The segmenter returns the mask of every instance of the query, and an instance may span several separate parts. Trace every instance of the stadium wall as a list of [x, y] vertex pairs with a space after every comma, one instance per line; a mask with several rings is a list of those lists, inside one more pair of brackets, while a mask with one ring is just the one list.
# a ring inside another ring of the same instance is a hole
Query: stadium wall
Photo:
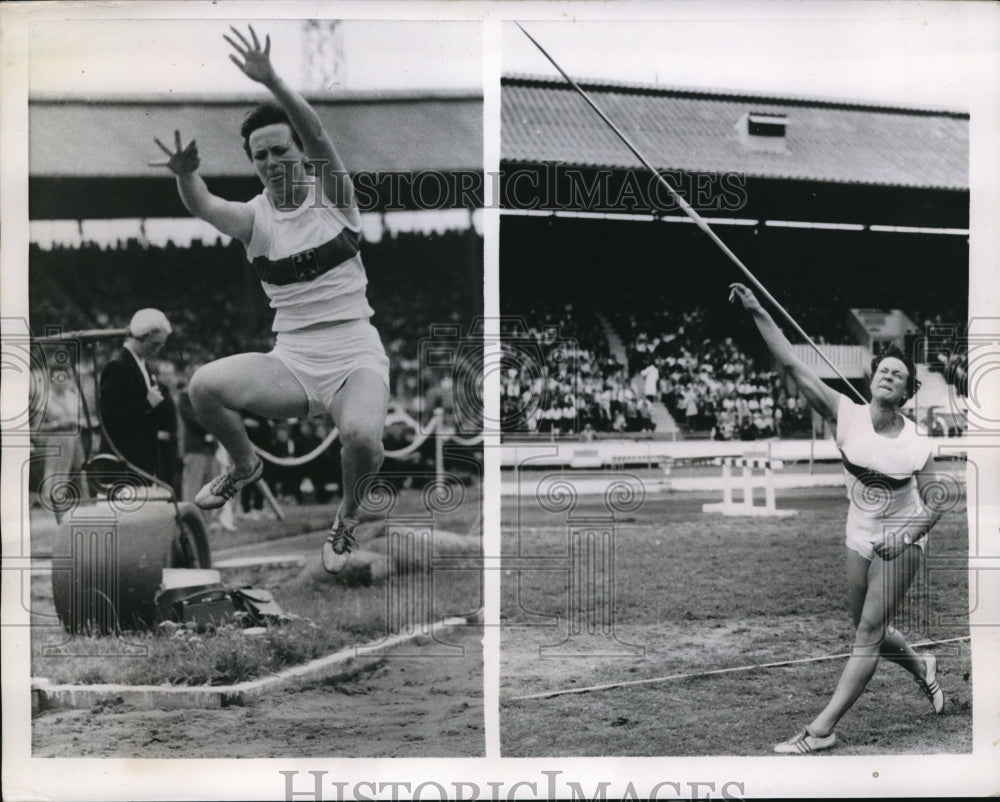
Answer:
[[[680, 461], [695, 462], [708, 462], [717, 457], [766, 453], [772, 459], [791, 462], [822, 461], [838, 461], [842, 458], [833, 439], [817, 440], [779, 440], [746, 442], [705, 440], [663, 441], [606, 440], [590, 442], [571, 441], [553, 442], [541, 441], [504, 444], [501, 451], [501, 468], [540, 469], [561, 468], [580, 469], [631, 466], [659, 466]], [[949, 453], [961, 452], [968, 445], [965, 437], [933, 438], [934, 444], [947, 445]]]

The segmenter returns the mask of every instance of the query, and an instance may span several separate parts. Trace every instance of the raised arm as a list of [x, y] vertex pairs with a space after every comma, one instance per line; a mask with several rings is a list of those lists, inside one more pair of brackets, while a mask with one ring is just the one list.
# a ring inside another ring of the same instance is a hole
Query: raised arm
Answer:
[[238, 239], [245, 244], [249, 242], [252, 232], [254, 218], [252, 209], [248, 204], [224, 199], [211, 193], [198, 173], [200, 162], [195, 141], [191, 141], [186, 147], [182, 147], [179, 131], [175, 131], [175, 147], [173, 152], [158, 139], [154, 141], [166, 155], [167, 159], [150, 162], [150, 166], [165, 166], [175, 174], [178, 191], [185, 208], [193, 215], [208, 222], [224, 234]]
[[730, 286], [730, 301], [739, 300], [752, 317], [767, 347], [778, 362], [790, 372], [799, 389], [810, 405], [823, 417], [832, 423], [836, 423], [840, 394], [824, 383], [816, 373], [795, 356], [791, 344], [770, 315], [761, 305], [751, 290], [743, 284], [735, 283]]
[[328, 200], [342, 210], [353, 227], [359, 228], [361, 223], [352, 180], [319, 116], [302, 95], [288, 86], [275, 71], [270, 61], [270, 37], [266, 35], [263, 48], [253, 27], [248, 25], [251, 41], [234, 28], [230, 28], [238, 41], [224, 35], [225, 40], [238, 52], [231, 59], [244, 74], [267, 88], [286, 112], [303, 145], [306, 156], [321, 171], [323, 192]]

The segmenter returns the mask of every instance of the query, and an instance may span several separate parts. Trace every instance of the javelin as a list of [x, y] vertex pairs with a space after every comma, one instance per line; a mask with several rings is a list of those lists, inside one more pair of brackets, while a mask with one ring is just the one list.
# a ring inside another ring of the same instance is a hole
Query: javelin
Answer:
[[[535, 693], [507, 698], [508, 702], [553, 698], [558, 696], [571, 695], [645, 685], [685, 679], [702, 678], [729, 673], [789, 666], [810, 663], [828, 661], [850, 657], [850, 652], [830, 655], [777, 661], [759, 664], [751, 664], [726, 668], [669, 675], [643, 679], [630, 680], [583, 687], [579, 687]], [[970, 640], [970, 636], [962, 636], [938, 641], [931, 640], [913, 644], [914, 647], [930, 646]]]
[[819, 348], [783, 307], [709, 226], [705, 219], [699, 215], [651, 164], [627, 137], [579, 85], [566, 73], [549, 53], [515, 20], [515, 24], [539, 50], [565, 79], [583, 98], [639, 160], [657, 179], [668, 191], [674, 200], [693, 222], [712, 239], [712, 240], [741, 271], [752, 284], [787, 320], [801, 337], [805, 340], [848, 387], [863, 404], [867, 402], [834, 364]]

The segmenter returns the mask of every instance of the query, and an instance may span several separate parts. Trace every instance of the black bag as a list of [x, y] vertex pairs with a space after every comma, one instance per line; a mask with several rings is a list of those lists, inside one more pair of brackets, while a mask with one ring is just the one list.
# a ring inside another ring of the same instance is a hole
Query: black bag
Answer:
[[173, 588], [159, 592], [154, 600], [162, 621], [172, 621], [180, 624], [195, 623], [199, 631], [230, 622], [234, 619], [236, 609], [228, 589], [219, 582], [206, 585]]
[[238, 610], [246, 615], [246, 624], [253, 626], [261, 626], [280, 623], [285, 619], [285, 614], [268, 590], [249, 587], [244, 587], [231, 591], [232, 600]]

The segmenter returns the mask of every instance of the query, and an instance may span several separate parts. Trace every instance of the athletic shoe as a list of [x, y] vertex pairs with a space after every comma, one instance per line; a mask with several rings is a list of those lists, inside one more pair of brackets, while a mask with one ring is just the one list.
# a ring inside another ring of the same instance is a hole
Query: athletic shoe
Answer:
[[936, 657], [931, 654], [925, 654], [924, 657], [926, 669], [924, 679], [915, 679], [921, 690], [931, 703], [936, 714], [940, 715], [943, 711], [944, 707], [944, 695], [942, 690], [936, 679]]
[[263, 461], [258, 459], [257, 463], [249, 475], [242, 477], [236, 476], [234, 471], [229, 471], [217, 477], [207, 484], [200, 490], [195, 499], [196, 505], [202, 509], [216, 509], [223, 506], [243, 488], [258, 481], [262, 477], [263, 467]]
[[790, 739], [775, 746], [773, 752], [780, 754], [807, 754], [832, 748], [838, 742], [834, 732], [822, 737], [811, 734], [805, 726], [797, 734]]
[[327, 573], [336, 574], [343, 570], [347, 563], [351, 552], [359, 547], [355, 535], [358, 523], [345, 521], [338, 515], [323, 546], [321, 552], [322, 565]]

